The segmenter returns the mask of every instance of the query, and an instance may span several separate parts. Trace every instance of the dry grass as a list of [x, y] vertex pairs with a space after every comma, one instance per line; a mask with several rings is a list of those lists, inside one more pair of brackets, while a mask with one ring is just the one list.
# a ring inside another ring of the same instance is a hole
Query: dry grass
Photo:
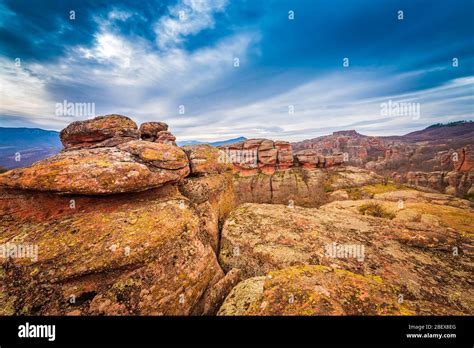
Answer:
[[388, 211], [378, 203], [374, 202], [370, 202], [364, 204], [359, 207], [358, 208], [359, 212], [364, 215], [368, 215], [376, 217], [391, 219], [395, 217], [394, 213]]

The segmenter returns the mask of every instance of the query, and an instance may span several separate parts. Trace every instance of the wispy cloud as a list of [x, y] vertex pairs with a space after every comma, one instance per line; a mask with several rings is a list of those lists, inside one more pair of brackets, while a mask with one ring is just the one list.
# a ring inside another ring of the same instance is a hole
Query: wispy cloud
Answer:
[[162, 49], [172, 48], [183, 42], [186, 36], [195, 34], [203, 30], [214, 26], [214, 14], [217, 12], [222, 12], [227, 4], [227, 0], [182, 0], [175, 5], [169, 8], [169, 14], [161, 18], [155, 26], [156, 39], [158, 46]]

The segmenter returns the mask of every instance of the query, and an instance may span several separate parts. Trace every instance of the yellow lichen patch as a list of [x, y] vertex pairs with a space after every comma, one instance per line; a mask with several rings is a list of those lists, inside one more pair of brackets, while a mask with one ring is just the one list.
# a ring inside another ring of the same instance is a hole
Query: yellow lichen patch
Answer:
[[428, 214], [435, 215], [440, 221], [441, 225], [452, 228], [464, 235], [474, 236], [474, 213], [470, 210], [462, 209], [445, 205], [438, 205], [426, 203], [407, 203], [405, 208], [414, 210], [421, 214]]
[[140, 158], [146, 161], [159, 161], [164, 159], [164, 152], [156, 151], [155, 149], [145, 148], [140, 154]]
[[15, 314], [14, 303], [15, 305], [15, 299], [17, 299], [13, 296], [7, 297], [4, 293], [0, 292], [0, 316], [10, 316]]
[[397, 185], [393, 183], [389, 183], [385, 185], [380, 183], [378, 184], [368, 185], [361, 187], [361, 189], [371, 194], [379, 194], [389, 192], [404, 190], [404, 191], [409, 190], [413, 191], [414, 190], [410, 188], [403, 185]]
[[[306, 265], [285, 268], [277, 271], [270, 272], [264, 280], [262, 296], [254, 296], [254, 301], [248, 305], [248, 309], [244, 309], [245, 313], [235, 313], [233, 314], [262, 315], [381, 315], [400, 314], [400, 309], [396, 302], [397, 298], [390, 287], [384, 285], [381, 277], [377, 276], [357, 274], [349, 271], [320, 265]], [[242, 298], [249, 297], [242, 293], [228, 299], [224, 306], [233, 307], [232, 298]]]
[[399, 308], [400, 314], [405, 316], [409, 316], [417, 314], [416, 313], [405, 306], [404, 305], [400, 305]]

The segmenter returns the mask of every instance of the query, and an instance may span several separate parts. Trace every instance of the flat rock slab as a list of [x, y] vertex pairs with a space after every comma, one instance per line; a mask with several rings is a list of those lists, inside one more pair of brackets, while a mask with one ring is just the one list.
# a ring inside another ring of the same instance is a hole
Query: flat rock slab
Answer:
[[132, 141], [115, 148], [103, 148], [75, 150], [63, 152], [53, 157], [37, 162], [31, 167], [12, 170], [0, 176], [0, 187], [6, 187], [42, 191], [49, 191], [61, 193], [100, 195], [127, 192], [136, 192], [179, 181], [189, 174], [189, 164], [185, 153], [179, 148], [174, 146], [143, 141]]

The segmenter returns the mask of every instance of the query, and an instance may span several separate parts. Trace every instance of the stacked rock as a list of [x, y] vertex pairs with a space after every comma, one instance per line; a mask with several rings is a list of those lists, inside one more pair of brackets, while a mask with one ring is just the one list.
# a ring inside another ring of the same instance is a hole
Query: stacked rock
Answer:
[[260, 172], [270, 175], [279, 170], [285, 170], [289, 168], [293, 165], [293, 161], [292, 148], [290, 142], [280, 141], [274, 141], [266, 139], [252, 139], [220, 147], [223, 152], [224, 151], [237, 172], [243, 175], [252, 175]]
[[65, 150], [71, 150], [88, 148], [111, 147], [133, 140], [139, 140], [138, 129], [136, 123], [126, 116], [114, 115], [99, 116], [90, 120], [73, 122], [60, 132], [60, 138]]
[[295, 156], [299, 165], [305, 168], [311, 169], [312, 168], [329, 168], [340, 165], [344, 162], [343, 154], [337, 154], [329, 156], [325, 156], [321, 155], [317, 150], [311, 149], [306, 150], [302, 150], [296, 153]]
[[244, 176], [253, 175], [260, 173], [271, 175], [278, 171], [283, 171], [291, 168], [295, 166], [299, 166], [310, 169], [319, 168], [328, 168], [339, 165], [343, 163], [343, 155], [339, 154], [328, 156], [324, 156], [318, 151], [314, 149], [306, 149], [293, 154], [292, 146], [289, 142], [283, 141], [274, 141], [266, 139], [250, 139], [245, 141], [219, 147], [225, 152], [230, 161], [233, 165], [236, 172]]
[[173, 136], [165, 136], [168, 141], [164, 141], [163, 132], [168, 133], [166, 124], [159, 122], [144, 123], [139, 130], [135, 122], [126, 116], [116, 115], [98, 116], [91, 120], [74, 122], [60, 132], [60, 137], [65, 149], [56, 156], [37, 162], [30, 167], [11, 170], [0, 177], [0, 186], [23, 189], [64, 193], [95, 195], [142, 191], [169, 183], [178, 182], [189, 174], [190, 170], [188, 159], [184, 151], [175, 145]]
[[168, 124], [161, 122], [146, 122], [141, 125], [139, 131], [141, 140], [143, 140], [160, 143], [168, 144], [176, 146], [175, 142], [176, 138], [172, 133], [168, 131]]

